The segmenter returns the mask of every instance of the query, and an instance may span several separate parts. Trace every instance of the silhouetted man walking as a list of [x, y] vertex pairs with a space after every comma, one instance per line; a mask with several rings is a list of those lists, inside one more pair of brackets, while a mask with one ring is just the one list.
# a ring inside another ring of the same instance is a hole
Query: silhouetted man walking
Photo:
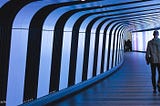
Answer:
[[[151, 75], [152, 79], [153, 93], [154, 93], [158, 92], [156, 91], [156, 87], [158, 87], [158, 91], [160, 92], [160, 39], [158, 38], [159, 34], [159, 33], [156, 29], [153, 33], [154, 38], [148, 42], [147, 46], [146, 57], [146, 61], [148, 65], [150, 63], [151, 71], [152, 77]], [[158, 70], [158, 75], [159, 73], [158, 78], [158, 82], [156, 79], [156, 67]]]

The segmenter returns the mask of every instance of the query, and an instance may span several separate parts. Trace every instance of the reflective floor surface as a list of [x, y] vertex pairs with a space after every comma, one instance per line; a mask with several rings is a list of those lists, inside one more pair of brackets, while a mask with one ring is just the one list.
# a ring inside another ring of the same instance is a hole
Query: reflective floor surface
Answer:
[[144, 53], [134, 52], [129, 52], [125, 53], [125, 60], [123, 66], [115, 73], [107, 78], [96, 84], [74, 95], [68, 97], [63, 100], [48, 104], [47, 106], [160, 106], [160, 93], [154, 94], [152, 93], [151, 76], [150, 69], [149, 65], [146, 65], [145, 59], [145, 55]]

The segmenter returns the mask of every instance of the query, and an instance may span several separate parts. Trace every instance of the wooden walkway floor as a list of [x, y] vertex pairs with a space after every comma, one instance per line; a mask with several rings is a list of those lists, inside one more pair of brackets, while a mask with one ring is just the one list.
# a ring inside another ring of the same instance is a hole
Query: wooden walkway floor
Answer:
[[145, 54], [143, 53], [131, 52], [125, 54], [125, 60], [123, 66], [115, 73], [111, 76], [96, 84], [86, 89], [75, 95], [70, 96], [66, 98], [67, 99], [55, 103], [51, 103], [46, 106], [160, 106], [160, 93], [157, 93], [155, 96], [152, 92], [151, 79], [150, 69], [149, 65], [146, 65], [144, 58]]

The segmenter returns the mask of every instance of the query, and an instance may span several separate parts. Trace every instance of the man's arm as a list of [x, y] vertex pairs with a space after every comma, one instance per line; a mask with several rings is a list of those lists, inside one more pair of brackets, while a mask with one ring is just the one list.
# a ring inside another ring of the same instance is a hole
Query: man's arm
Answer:
[[149, 64], [151, 59], [151, 54], [150, 56], [151, 52], [150, 47], [150, 42], [148, 42], [147, 47], [145, 58], [146, 59], [146, 63]]

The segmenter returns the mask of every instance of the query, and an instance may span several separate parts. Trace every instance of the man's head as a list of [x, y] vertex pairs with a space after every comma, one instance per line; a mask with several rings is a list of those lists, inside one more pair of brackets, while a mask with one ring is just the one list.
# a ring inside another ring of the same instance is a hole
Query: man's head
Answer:
[[157, 38], [159, 36], [159, 32], [156, 30], [154, 30], [153, 35], [153, 36]]

